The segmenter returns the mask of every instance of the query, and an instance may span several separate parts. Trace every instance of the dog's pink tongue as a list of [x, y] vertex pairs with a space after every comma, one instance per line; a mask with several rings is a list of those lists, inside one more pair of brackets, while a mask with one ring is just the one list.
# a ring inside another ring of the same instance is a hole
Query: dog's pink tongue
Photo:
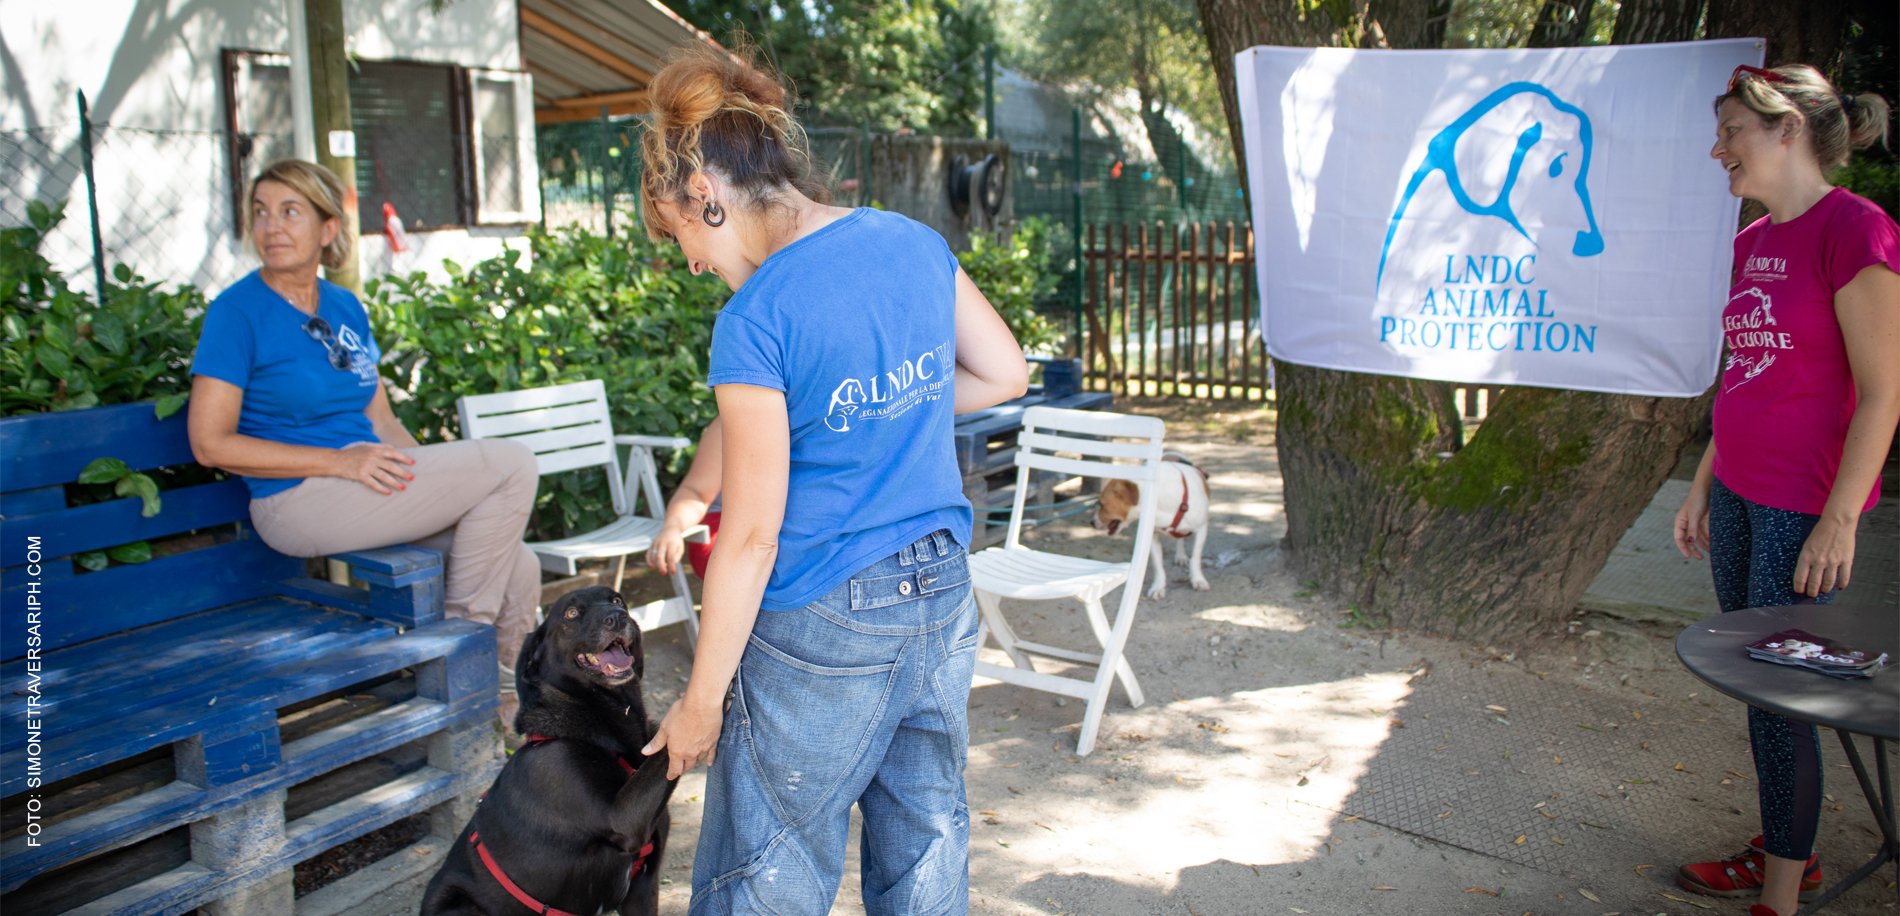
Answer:
[[630, 655], [616, 644], [599, 653], [598, 657], [601, 669], [615, 672], [627, 670], [631, 665], [632, 660]]

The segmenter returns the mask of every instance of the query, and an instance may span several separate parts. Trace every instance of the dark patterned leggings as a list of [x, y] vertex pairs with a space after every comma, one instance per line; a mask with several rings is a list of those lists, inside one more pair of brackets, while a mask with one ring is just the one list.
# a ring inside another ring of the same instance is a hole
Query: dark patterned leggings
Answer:
[[[1792, 590], [1793, 575], [1801, 549], [1820, 517], [1758, 505], [1739, 497], [1717, 480], [1713, 484], [1710, 499], [1710, 561], [1719, 605], [1724, 613], [1747, 608], [1789, 605], [1810, 601]], [[1751, 741], [1757, 777], [1765, 851], [1779, 857], [1804, 861], [1811, 855], [1818, 829], [1823, 790], [1823, 778], [1818, 731], [1812, 724], [1793, 721], [1751, 706], [1748, 710]], [[1811, 602], [1832, 603], [1832, 591]]]

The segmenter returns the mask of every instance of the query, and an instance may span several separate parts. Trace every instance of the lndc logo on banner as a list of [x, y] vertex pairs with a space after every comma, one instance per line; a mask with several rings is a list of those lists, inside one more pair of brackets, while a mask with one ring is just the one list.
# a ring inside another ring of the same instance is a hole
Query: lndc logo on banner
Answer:
[[1660, 396], [1693, 396], [1707, 389], [1716, 373], [1738, 201], [1727, 193], [1726, 175], [1706, 156], [1714, 124], [1710, 104], [1737, 63], [1759, 61], [1762, 46], [1751, 39], [1676, 44], [1532, 50], [1384, 51], [1255, 47], [1236, 56], [1236, 82], [1252, 201], [1263, 335], [1270, 356], [1305, 365], [1486, 385], [1529, 385]]
[[[1594, 352], [1597, 326], [1558, 321], [1549, 288], [1535, 286], [1535, 261], [1562, 250], [1575, 257], [1592, 257], [1604, 252], [1605, 242], [1592, 207], [1589, 180], [1594, 137], [1589, 114], [1540, 83], [1519, 81], [1504, 85], [1470, 107], [1429, 140], [1392, 213], [1380, 254], [1375, 284], [1382, 292], [1386, 265], [1409, 208], [1434, 175], [1443, 180], [1430, 189], [1474, 218], [1501, 221], [1529, 251], [1461, 251], [1433, 237], [1417, 238], [1399, 252], [1400, 257], [1425, 255], [1434, 268], [1441, 257], [1445, 271], [1418, 297], [1413, 314], [1379, 317], [1380, 341], [1394, 346], [1428, 348]], [[1419, 203], [1445, 208], [1445, 199]], [[1528, 226], [1519, 209], [1532, 217]], [[1545, 246], [1545, 238], [1563, 245]]]
[[[1567, 168], [1576, 175], [1571, 184], [1585, 224], [1577, 229], [1571, 253], [1582, 258], [1602, 253], [1605, 245], [1591, 206], [1588, 179], [1593, 140], [1590, 118], [1582, 109], [1568, 103], [1542, 85], [1518, 81], [1502, 87], [1463, 114], [1428, 142], [1426, 154], [1407, 184], [1390, 221], [1379, 264], [1381, 279], [1393, 238], [1409, 204], [1432, 172], [1444, 172], [1451, 196], [1468, 214], [1500, 218], [1527, 240], [1535, 241], [1513, 209], [1511, 198], [1517, 186], [1526, 156], [1541, 143], [1559, 148], [1545, 170], [1550, 180], [1566, 178], [1566, 160], [1575, 151], [1577, 160]], [[1544, 97], [1556, 111], [1575, 120], [1567, 136], [1560, 135], [1545, 143], [1545, 119], [1531, 120], [1517, 136], [1516, 144], [1509, 156], [1505, 174], [1490, 204], [1480, 204], [1466, 187], [1455, 154], [1460, 140], [1479, 120], [1499, 109], [1503, 103], [1525, 93]], [[1540, 200], [1552, 191], [1540, 187], [1532, 193]]]

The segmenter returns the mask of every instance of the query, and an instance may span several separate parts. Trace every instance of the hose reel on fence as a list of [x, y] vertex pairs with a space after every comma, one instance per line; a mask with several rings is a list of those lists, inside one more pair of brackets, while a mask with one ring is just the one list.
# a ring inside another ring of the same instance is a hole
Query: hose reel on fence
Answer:
[[974, 190], [977, 205], [987, 218], [994, 219], [1003, 207], [1007, 183], [1007, 161], [992, 153], [972, 164], [963, 154], [955, 155], [946, 177], [946, 188], [953, 214], [959, 219], [968, 219]]

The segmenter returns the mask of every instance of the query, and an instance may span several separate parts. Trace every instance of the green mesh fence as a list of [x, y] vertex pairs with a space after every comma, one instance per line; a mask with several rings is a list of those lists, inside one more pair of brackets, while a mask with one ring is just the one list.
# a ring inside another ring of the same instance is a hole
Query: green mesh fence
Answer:
[[[639, 143], [648, 120], [636, 117], [539, 125], [537, 138], [544, 226], [582, 225], [596, 232], [639, 231], [639, 185], [642, 166]], [[807, 130], [816, 172], [829, 187], [834, 204], [853, 207], [875, 199], [868, 180], [868, 133], [858, 128], [812, 128]]]

